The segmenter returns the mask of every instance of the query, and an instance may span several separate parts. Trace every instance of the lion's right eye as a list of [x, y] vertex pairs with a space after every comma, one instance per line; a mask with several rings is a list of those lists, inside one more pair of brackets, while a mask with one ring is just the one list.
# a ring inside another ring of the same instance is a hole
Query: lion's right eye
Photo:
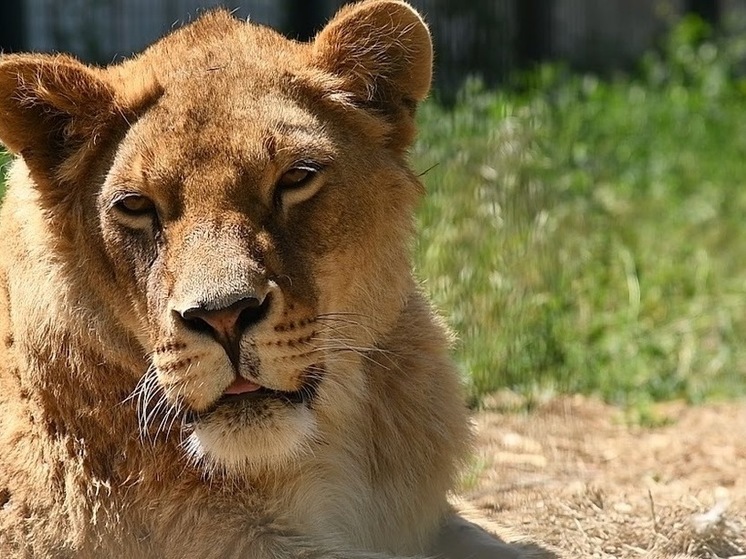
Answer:
[[115, 209], [125, 215], [132, 217], [149, 217], [155, 214], [155, 206], [152, 200], [144, 196], [137, 194], [127, 194], [116, 200], [113, 205]]
[[113, 218], [121, 225], [132, 230], [138, 230], [157, 231], [160, 225], [158, 213], [155, 203], [149, 198], [138, 193], [130, 192], [120, 194], [111, 201], [110, 210]]

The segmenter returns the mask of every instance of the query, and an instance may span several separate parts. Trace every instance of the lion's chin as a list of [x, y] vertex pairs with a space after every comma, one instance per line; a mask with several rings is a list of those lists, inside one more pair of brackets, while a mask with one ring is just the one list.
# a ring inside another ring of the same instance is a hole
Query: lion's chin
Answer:
[[208, 414], [199, 416], [191, 425], [192, 432], [183, 444], [191, 461], [208, 475], [238, 476], [254, 471], [277, 466], [299, 459], [311, 451], [312, 443], [317, 431], [317, 423], [312, 410], [304, 403], [278, 402], [266, 402], [262, 405], [254, 405], [249, 401], [221, 403]]

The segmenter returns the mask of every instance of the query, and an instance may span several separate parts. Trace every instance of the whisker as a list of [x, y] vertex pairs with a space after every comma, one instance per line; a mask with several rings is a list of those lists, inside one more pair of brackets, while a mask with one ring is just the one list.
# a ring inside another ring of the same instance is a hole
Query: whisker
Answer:
[[379, 348], [371, 347], [360, 347], [347, 344], [339, 340], [318, 340], [324, 342], [323, 344], [317, 347], [317, 349], [327, 352], [349, 352], [378, 365], [383, 367], [383, 364], [376, 360], [371, 354], [389, 355], [393, 355], [390, 351]]
[[369, 325], [344, 317], [339, 317], [327, 315], [320, 315], [315, 320], [325, 326], [329, 323], [336, 323], [345, 326], [356, 326], [365, 330], [368, 335], [375, 338], [382, 337], [383, 334], [375, 328]]

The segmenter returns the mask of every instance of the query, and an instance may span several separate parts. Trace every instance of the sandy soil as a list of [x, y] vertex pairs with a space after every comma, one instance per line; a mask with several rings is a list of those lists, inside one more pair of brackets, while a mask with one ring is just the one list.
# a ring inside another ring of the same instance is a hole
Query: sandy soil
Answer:
[[492, 404], [493, 410], [476, 414], [479, 452], [473, 475], [465, 481], [467, 501], [500, 526], [508, 526], [562, 558], [666, 558], [680, 555], [693, 557], [746, 559], [746, 402], [693, 407], [672, 404], [661, 410], [669, 423], [657, 428], [629, 427], [617, 409], [581, 396], [551, 400], [530, 413], [506, 412], [498, 397]]

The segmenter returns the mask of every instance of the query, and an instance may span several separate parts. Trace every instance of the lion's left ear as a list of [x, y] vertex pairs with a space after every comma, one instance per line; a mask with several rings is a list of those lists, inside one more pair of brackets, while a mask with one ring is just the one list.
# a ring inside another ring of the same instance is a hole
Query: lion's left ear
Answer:
[[431, 86], [433, 57], [432, 42], [428, 28], [418, 13], [405, 2], [394, 0], [368, 0], [344, 7], [317, 36], [313, 44], [315, 63], [324, 70], [333, 74], [342, 81], [342, 88], [361, 102], [392, 113], [396, 118], [402, 110], [412, 116], [415, 106], [427, 96]]

